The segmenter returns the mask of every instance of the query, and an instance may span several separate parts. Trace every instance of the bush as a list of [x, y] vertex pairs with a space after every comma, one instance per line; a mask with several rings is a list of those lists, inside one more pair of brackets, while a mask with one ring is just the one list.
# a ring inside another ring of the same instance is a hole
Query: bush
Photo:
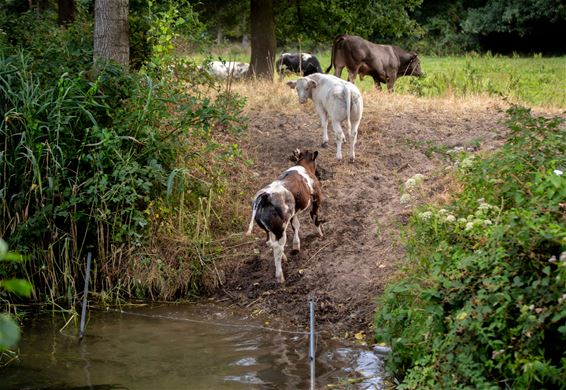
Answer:
[[566, 358], [563, 346], [566, 341], [566, 179], [566, 132], [562, 120], [533, 117], [527, 109], [513, 108], [509, 112], [511, 135], [506, 144], [497, 152], [484, 158], [466, 159], [467, 164], [460, 164], [458, 178], [464, 189], [453, 202], [442, 209], [432, 206], [413, 214], [406, 236], [410, 262], [404, 277], [388, 287], [380, 300], [375, 322], [378, 341], [389, 343], [394, 350], [387, 367], [402, 380], [400, 388], [564, 388], [566, 381]]
[[[38, 36], [23, 49], [16, 49], [5, 43], [0, 48], [0, 171], [2, 176], [0, 191], [0, 233], [15, 250], [25, 255], [35, 254], [25, 268], [34, 283], [34, 299], [72, 303], [84, 272], [84, 257], [87, 251], [95, 252], [95, 290], [112, 297], [167, 298], [196, 292], [202, 270], [206, 265], [202, 251], [211, 242], [210, 217], [214, 212], [213, 195], [224, 193], [226, 184], [222, 166], [228, 167], [239, 154], [237, 143], [219, 143], [216, 138], [228, 138], [245, 128], [241, 112], [243, 100], [236, 95], [207, 93], [218, 86], [200, 75], [191, 63], [177, 64], [186, 78], [181, 82], [165, 62], [139, 73], [128, 74], [109, 64], [96, 75], [90, 72], [92, 63], [78, 67], [63, 54], [70, 49], [58, 34], [68, 35], [68, 30], [54, 29], [50, 36], [62, 46], [56, 47], [47, 42], [43, 49], [59, 50], [61, 55], [52, 52], [49, 63], [43, 62], [44, 56]], [[174, 226], [177, 236], [187, 237], [186, 242], [176, 243], [177, 253], [164, 259], [162, 252], [169, 242], [159, 238]], [[0, 276], [12, 276], [13, 270], [0, 266]], [[185, 173], [181, 181], [179, 172]]]

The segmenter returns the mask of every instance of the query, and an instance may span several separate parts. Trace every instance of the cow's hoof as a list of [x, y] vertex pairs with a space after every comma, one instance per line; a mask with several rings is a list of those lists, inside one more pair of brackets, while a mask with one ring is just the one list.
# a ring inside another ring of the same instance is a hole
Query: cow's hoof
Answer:
[[355, 161], [356, 160], [352, 157], [350, 157], [349, 160], [350, 163], [354, 163]]
[[327, 148], [328, 146], [328, 142], [323, 142], [321, 145], [322, 148]]

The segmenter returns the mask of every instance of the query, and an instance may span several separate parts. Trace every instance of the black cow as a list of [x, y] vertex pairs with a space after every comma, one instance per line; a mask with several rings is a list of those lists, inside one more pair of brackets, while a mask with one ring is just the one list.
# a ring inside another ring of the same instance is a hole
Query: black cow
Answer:
[[321, 66], [318, 60], [314, 55], [307, 53], [283, 53], [280, 58], [276, 62], [276, 68], [279, 75], [279, 80], [281, 81], [285, 73], [297, 73], [306, 76], [316, 73], [323, 73]]

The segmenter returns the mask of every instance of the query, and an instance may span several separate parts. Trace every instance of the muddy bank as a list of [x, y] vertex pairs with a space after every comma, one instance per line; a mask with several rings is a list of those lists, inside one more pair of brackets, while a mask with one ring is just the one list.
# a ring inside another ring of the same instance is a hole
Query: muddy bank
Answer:
[[[401, 268], [405, 256], [399, 231], [406, 222], [411, 211], [419, 202], [450, 198], [449, 167], [451, 163], [448, 151], [461, 147], [473, 153], [479, 153], [498, 147], [504, 141], [506, 130], [504, 124], [506, 103], [498, 101], [482, 101], [428, 100], [375, 92], [364, 94], [365, 110], [360, 128], [356, 163], [335, 161], [335, 145], [331, 136], [330, 146], [322, 150], [320, 124], [311, 102], [300, 107], [291, 92], [281, 88], [283, 104], [279, 107], [251, 103], [249, 110], [249, 129], [241, 147], [254, 161], [249, 198], [244, 206], [248, 213], [245, 217], [249, 222], [249, 202], [255, 191], [270, 182], [291, 164], [287, 158], [294, 148], [319, 149], [319, 166], [324, 199], [322, 208], [325, 236], [322, 240], [306, 214], [301, 219], [301, 254], [291, 256], [289, 241], [286, 250], [288, 261], [282, 265], [287, 282], [281, 286], [275, 281], [272, 252], [264, 243], [265, 235], [258, 227], [254, 228], [255, 241], [216, 263], [224, 276], [223, 285], [215, 292], [218, 297], [277, 318], [288, 326], [305, 327], [308, 323], [307, 298], [314, 297], [317, 302], [317, 326], [341, 337], [362, 331], [370, 335], [376, 297]], [[400, 203], [402, 183], [418, 172], [427, 178], [416, 199], [408, 204]]]

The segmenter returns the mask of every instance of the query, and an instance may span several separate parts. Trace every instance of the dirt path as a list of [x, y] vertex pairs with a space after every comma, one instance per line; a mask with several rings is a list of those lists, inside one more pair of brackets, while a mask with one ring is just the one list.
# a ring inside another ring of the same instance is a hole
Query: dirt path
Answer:
[[370, 334], [376, 297], [383, 291], [384, 286], [401, 268], [405, 252], [400, 241], [400, 227], [405, 224], [415, 203], [401, 204], [400, 199], [402, 184], [417, 172], [426, 176], [420, 200], [448, 197], [446, 169], [451, 164], [446, 151], [462, 146], [475, 153], [495, 148], [502, 143], [505, 131], [503, 124], [505, 104], [493, 101], [428, 100], [374, 92], [364, 94], [365, 110], [360, 129], [356, 164], [335, 161], [335, 146], [332, 137], [328, 149], [320, 149], [321, 135], [319, 121], [311, 101], [305, 107], [299, 105], [292, 91], [282, 87], [273, 93], [281, 94], [283, 100], [279, 108], [272, 104], [251, 102], [248, 113], [250, 124], [242, 149], [258, 164], [253, 167], [254, 190], [249, 193], [249, 202], [255, 191], [273, 180], [291, 164], [287, 158], [296, 147], [320, 150], [319, 165], [324, 196], [323, 211], [325, 238], [319, 238], [315, 228], [306, 215], [301, 218], [301, 254], [290, 255], [290, 238], [286, 250], [288, 261], [282, 265], [287, 282], [281, 286], [275, 281], [272, 252], [264, 243], [265, 235], [258, 227], [254, 228], [255, 242], [247, 247], [248, 254], [226, 259], [216, 265], [224, 272], [225, 281], [218, 293], [229, 300], [280, 320], [288, 327], [308, 325], [307, 301], [310, 296], [316, 299], [318, 327], [339, 336], [361, 331]]

